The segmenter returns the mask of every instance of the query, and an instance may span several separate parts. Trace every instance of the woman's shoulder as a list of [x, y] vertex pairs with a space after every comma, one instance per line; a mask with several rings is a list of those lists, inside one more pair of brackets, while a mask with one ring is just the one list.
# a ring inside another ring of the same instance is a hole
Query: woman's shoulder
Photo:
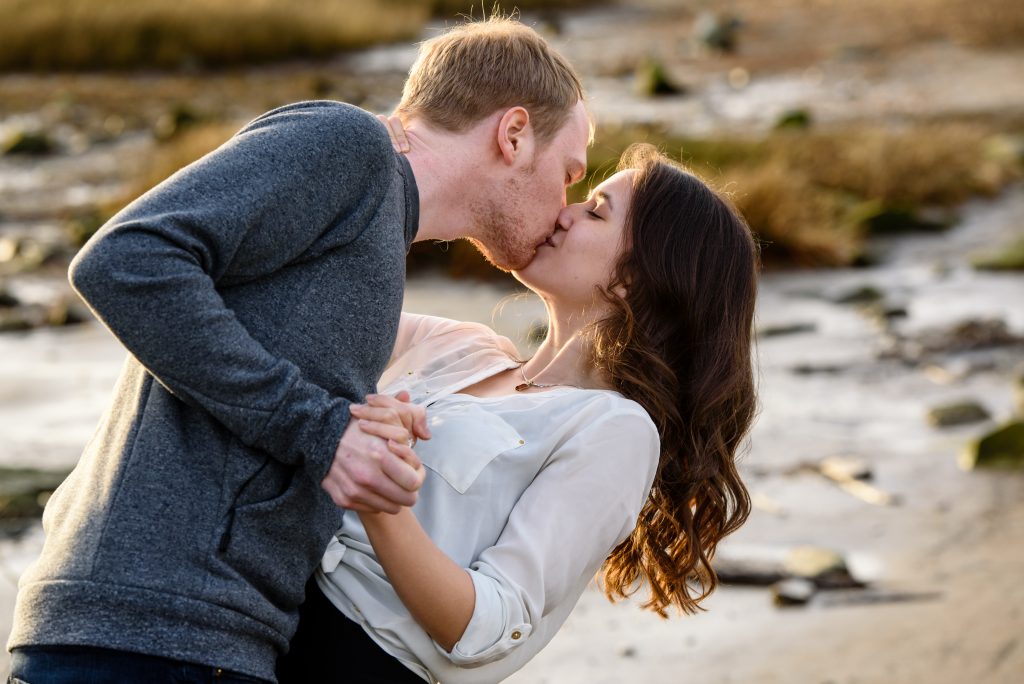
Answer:
[[583, 469], [597, 477], [613, 477], [624, 496], [638, 496], [630, 509], [638, 513], [655, 477], [661, 458], [661, 439], [658, 429], [648, 413], [639, 403], [616, 392], [605, 390], [588, 390], [577, 393], [577, 405], [567, 414], [562, 414], [559, 427], [564, 430], [558, 447], [552, 454], [549, 462], [573, 463], [573, 469]]
[[430, 315], [407, 313], [403, 312], [401, 325], [412, 346], [425, 343], [469, 347], [492, 346], [512, 355], [518, 355], [516, 347], [508, 338], [497, 333], [487, 325], [472, 321], [463, 321]]
[[572, 421], [572, 432], [587, 441], [631, 441], [639, 448], [648, 447], [654, 454], [660, 450], [660, 436], [656, 425], [647, 411], [641, 404], [613, 390], [596, 390], [591, 389], [574, 392], [566, 398], [573, 403], [576, 420]]
[[612, 421], [624, 421], [628, 423], [648, 426], [656, 430], [654, 423], [646, 409], [638, 402], [627, 397], [618, 391], [609, 389], [589, 389], [579, 393], [576, 398], [587, 411], [595, 414], [595, 419], [601, 423]]

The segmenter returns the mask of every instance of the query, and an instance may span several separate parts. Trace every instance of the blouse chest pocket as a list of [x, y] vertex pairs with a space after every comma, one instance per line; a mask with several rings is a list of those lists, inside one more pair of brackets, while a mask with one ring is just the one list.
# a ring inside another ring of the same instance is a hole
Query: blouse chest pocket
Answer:
[[489, 464], [500, 454], [519, 448], [525, 444], [519, 433], [502, 418], [473, 403], [463, 403], [441, 406], [433, 412], [428, 408], [428, 421], [433, 436], [431, 440], [417, 443], [416, 453], [427, 468], [441, 477], [453, 488], [460, 493], [465, 493]]

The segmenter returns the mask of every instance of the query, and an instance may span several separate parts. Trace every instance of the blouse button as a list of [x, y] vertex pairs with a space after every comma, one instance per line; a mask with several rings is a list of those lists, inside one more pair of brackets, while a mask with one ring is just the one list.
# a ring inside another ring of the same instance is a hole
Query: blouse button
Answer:
[[522, 633], [518, 630], [514, 630], [510, 635], [513, 640], [518, 640], [522, 637]]
[[519, 445], [524, 445], [525, 443], [525, 441], [521, 439], [518, 442]]

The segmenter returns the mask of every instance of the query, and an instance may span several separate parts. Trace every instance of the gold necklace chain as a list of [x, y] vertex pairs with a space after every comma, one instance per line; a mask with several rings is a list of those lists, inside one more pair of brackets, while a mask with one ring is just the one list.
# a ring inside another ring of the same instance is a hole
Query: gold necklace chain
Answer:
[[534, 387], [539, 388], [550, 388], [563, 386], [583, 389], [580, 386], [564, 383], [542, 384], [528, 378], [525, 373], [525, 361], [519, 367], [524, 382], [519, 384], [514, 387], [515, 391], [522, 392]]

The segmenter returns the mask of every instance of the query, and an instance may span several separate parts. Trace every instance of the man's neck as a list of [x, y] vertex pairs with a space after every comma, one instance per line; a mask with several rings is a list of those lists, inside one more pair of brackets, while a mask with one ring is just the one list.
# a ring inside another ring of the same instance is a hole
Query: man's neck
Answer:
[[479, 161], [470, 152], [476, 148], [471, 133], [453, 134], [429, 127], [417, 120], [412, 120], [405, 129], [411, 148], [406, 156], [412, 168], [419, 194], [420, 216], [419, 228], [415, 240], [452, 240], [463, 237], [475, 237], [471, 207], [481, 182]]

